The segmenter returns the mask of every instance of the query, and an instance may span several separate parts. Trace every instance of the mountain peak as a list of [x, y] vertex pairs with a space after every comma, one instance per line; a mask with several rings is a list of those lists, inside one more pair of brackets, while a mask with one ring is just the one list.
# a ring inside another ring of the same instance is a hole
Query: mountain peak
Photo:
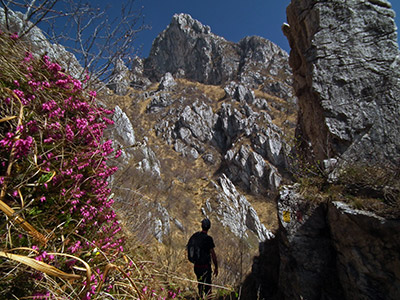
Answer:
[[[253, 88], [261, 87], [263, 91], [285, 99], [293, 98], [290, 85], [291, 72], [288, 63], [288, 54], [278, 46], [263, 38], [255, 36], [243, 38], [239, 43], [234, 43], [212, 33], [209, 26], [204, 25], [187, 14], [182, 13], [173, 15], [171, 22], [165, 30], [160, 33], [154, 41], [149, 55], [144, 64], [144, 75], [154, 81], [159, 81], [166, 73], [170, 73], [175, 77], [180, 77], [206, 84], [219, 85], [227, 84], [231, 81], [236, 81]], [[277, 80], [284, 84], [276, 84]]]
[[172, 18], [171, 22], [169, 26], [176, 26], [181, 30], [186, 33], [193, 31], [194, 33], [203, 34], [207, 34], [211, 33], [211, 29], [210, 26], [206, 26], [201, 23], [200, 21], [193, 19], [191, 15], [183, 13], [179, 13], [181, 14], [175, 14]]

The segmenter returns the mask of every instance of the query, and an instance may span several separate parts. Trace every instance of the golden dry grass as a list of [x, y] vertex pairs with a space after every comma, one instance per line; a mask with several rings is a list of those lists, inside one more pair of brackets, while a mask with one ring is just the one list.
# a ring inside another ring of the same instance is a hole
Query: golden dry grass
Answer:
[[[116, 184], [124, 188], [129, 188], [141, 194], [140, 196], [132, 194], [124, 201], [135, 203], [138, 197], [150, 203], [158, 203], [167, 208], [170, 216], [180, 221], [184, 227], [184, 231], [179, 230], [173, 223], [171, 218], [171, 232], [169, 238], [161, 244], [155, 241], [151, 233], [144, 234], [143, 227], [133, 224], [146, 216], [133, 212], [129, 214], [129, 204], [117, 204], [118, 210], [125, 228], [129, 231], [131, 227], [138, 231], [129, 234], [129, 240], [134, 241], [130, 249], [140, 253], [149, 260], [158, 262], [164, 268], [159, 270], [165, 278], [176, 278], [184, 288], [192, 292], [196, 291], [196, 284], [191, 281], [194, 277], [192, 266], [186, 259], [185, 244], [192, 233], [199, 230], [200, 221], [203, 217], [201, 208], [205, 206], [206, 200], [216, 196], [215, 188], [211, 186], [211, 180], [215, 180], [218, 176], [220, 164], [208, 165], [200, 158], [194, 161], [186, 158], [177, 152], [160, 137], [155, 134], [155, 126], [160, 119], [160, 113], [148, 114], [147, 108], [151, 100], [152, 96], [145, 97], [145, 92], [131, 89], [130, 95], [122, 97], [113, 96], [110, 104], [118, 104], [127, 114], [134, 125], [136, 138], [140, 141], [145, 135], [148, 139], [148, 143], [160, 161], [162, 171], [161, 178], [157, 180], [151, 179], [151, 176], [134, 172], [134, 161], [139, 161], [138, 157], [133, 157], [131, 169], [116, 177]], [[241, 240], [236, 237], [226, 228], [215, 226], [209, 232], [214, 237], [217, 247], [216, 251], [220, 256], [220, 275], [214, 283], [232, 288], [242, 280], [250, 271], [253, 259], [258, 253], [258, 242], [251, 233], [248, 240]], [[200, 99], [213, 108], [214, 112], [218, 111], [226, 95], [222, 87], [203, 84], [182, 79], [176, 79], [178, 85], [168, 92], [168, 96], [177, 99], [184, 97], [190, 98], [182, 105], [188, 105], [195, 99]], [[242, 191], [258, 213], [261, 221], [265, 224], [268, 229], [274, 231], [277, 227], [277, 220], [276, 207], [272, 199], [267, 199], [255, 196]], [[264, 98], [283, 107], [288, 104], [283, 100], [256, 90], [256, 97]], [[272, 106], [272, 112], [275, 116], [275, 122], [280, 125], [287, 119], [293, 118], [294, 114], [289, 116]], [[238, 142], [236, 146], [249, 142], [245, 137]], [[239, 109], [240, 102], [234, 101], [230, 104]], [[156, 84], [152, 89], [156, 91]]]

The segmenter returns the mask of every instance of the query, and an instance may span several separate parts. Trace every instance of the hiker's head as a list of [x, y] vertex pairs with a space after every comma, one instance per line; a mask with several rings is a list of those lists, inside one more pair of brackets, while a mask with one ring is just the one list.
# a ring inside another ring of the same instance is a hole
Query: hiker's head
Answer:
[[202, 220], [201, 225], [202, 229], [206, 231], [210, 229], [211, 225], [211, 223], [209, 219], [207, 218], [206, 218]]

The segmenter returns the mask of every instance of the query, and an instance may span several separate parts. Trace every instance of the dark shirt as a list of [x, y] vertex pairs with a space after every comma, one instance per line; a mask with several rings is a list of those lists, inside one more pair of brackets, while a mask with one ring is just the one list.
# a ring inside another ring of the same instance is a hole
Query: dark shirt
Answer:
[[198, 232], [194, 234], [197, 235], [196, 239], [198, 238], [200, 242], [201, 254], [201, 258], [202, 258], [200, 262], [196, 263], [196, 265], [210, 265], [211, 263], [211, 257], [210, 253], [211, 249], [215, 248], [215, 245], [213, 241], [213, 238], [206, 233], [204, 232]]

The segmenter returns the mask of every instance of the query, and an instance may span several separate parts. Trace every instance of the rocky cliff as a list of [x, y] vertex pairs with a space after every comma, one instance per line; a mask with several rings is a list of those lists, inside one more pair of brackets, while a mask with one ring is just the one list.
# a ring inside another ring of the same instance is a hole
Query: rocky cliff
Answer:
[[288, 56], [286, 52], [268, 40], [256, 36], [243, 38], [238, 44], [230, 42], [212, 33], [210, 27], [202, 24], [187, 14], [176, 14], [167, 28], [154, 40], [150, 54], [144, 63], [144, 74], [151, 79], [158, 81], [165, 73], [169, 72], [176, 77], [181, 77], [206, 84], [223, 85], [233, 80], [241, 83], [251, 88], [260, 88], [266, 92], [284, 99], [294, 101], [291, 85], [291, 72], [287, 64]]
[[389, 220], [370, 212], [355, 209], [342, 202], [338, 201], [321, 203], [311, 202], [302, 196], [297, 185], [282, 190], [278, 206], [278, 214], [280, 219], [279, 248], [279, 269], [273, 270], [279, 274], [279, 279], [276, 283], [281, 293], [280, 299], [294, 299], [301, 296], [305, 299], [397, 299], [400, 292], [400, 262], [398, 253], [400, 249], [399, 236], [400, 224], [399, 220]]
[[[283, 29], [291, 44], [290, 63], [294, 73], [294, 87], [299, 98], [299, 111], [298, 137], [303, 138], [314, 158], [321, 159], [336, 157], [348, 163], [359, 162], [372, 165], [395, 166], [400, 156], [398, 133], [399, 127], [399, 54], [393, 17], [394, 13], [388, 1], [327, 1], [293, 0], [287, 9], [289, 24], [284, 25]], [[249, 295], [258, 286], [266, 299], [398, 299], [400, 292], [400, 247], [399, 238], [400, 222], [398, 216], [388, 215], [375, 208], [387, 205], [398, 212], [400, 198], [398, 190], [391, 203], [382, 195], [377, 197], [372, 191], [363, 195], [348, 191], [328, 182], [318, 187], [303, 182], [292, 186], [282, 187], [277, 202], [278, 206], [279, 228], [276, 238], [266, 241], [260, 248], [260, 256], [255, 260], [253, 277], [248, 280]], [[365, 172], [357, 175], [362, 179], [372, 177], [373, 185], [378, 185], [379, 171], [372, 174]], [[374, 211], [367, 210], [362, 201], [371, 201], [375, 207]], [[352, 183], [347, 182], [343, 184], [348, 188]], [[356, 201], [362, 209], [356, 209]]]
[[399, 113], [400, 109], [400, 62], [394, 13], [389, 2], [385, 0], [363, 1], [337, 1], [293, 0], [287, 9], [288, 24], [283, 27], [291, 47], [290, 62], [294, 76], [294, 86], [299, 102], [299, 134], [304, 141], [311, 144], [313, 153], [318, 160], [338, 156], [349, 162], [388, 163], [394, 165], [399, 164], [400, 139], [398, 134], [400, 127]]

